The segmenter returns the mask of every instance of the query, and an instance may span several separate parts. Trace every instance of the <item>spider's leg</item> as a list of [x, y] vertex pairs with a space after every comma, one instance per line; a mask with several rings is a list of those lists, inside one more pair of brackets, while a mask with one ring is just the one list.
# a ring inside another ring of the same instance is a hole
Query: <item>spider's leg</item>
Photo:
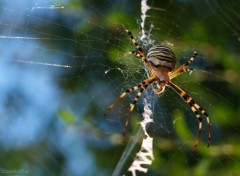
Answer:
[[169, 86], [175, 90], [184, 100], [185, 102], [189, 104], [191, 109], [194, 113], [199, 121], [199, 127], [197, 140], [195, 144], [195, 148], [197, 147], [199, 140], [202, 128], [202, 120], [200, 115], [197, 110], [199, 110], [206, 118], [208, 125], [208, 147], [210, 144], [211, 135], [210, 128], [211, 126], [209, 118], [207, 113], [197, 104], [195, 102], [187, 93], [178, 86], [170, 81], [168, 82], [168, 86]]
[[209, 117], [207, 112], [197, 104], [195, 103], [194, 102], [194, 107], [200, 111], [206, 118], [208, 126], [208, 146], [209, 148], [211, 137], [211, 130], [210, 132], [211, 125]]
[[150, 84], [149, 81], [147, 84], [143, 85], [137, 94], [133, 101], [130, 105], [130, 108], [128, 116], [126, 119], [123, 131], [123, 135], [125, 136], [127, 126], [128, 126], [131, 116], [131, 115], [133, 111], [135, 106], [143, 92]]
[[140, 56], [139, 52], [135, 51], [131, 51], [129, 52], [121, 54], [124, 56], [131, 55], [131, 54], [136, 56], [140, 58], [141, 59], [142, 59], [141, 54]]
[[[177, 76], [178, 76], [182, 73], [186, 72], [190, 72], [190, 73], [196, 69], [190, 68], [183, 68], [185, 69], [181, 70], [181, 72], [179, 72]], [[175, 77], [176, 77], [176, 76], [175, 75]]]
[[192, 68], [187, 68], [183, 71], [186, 72], [190, 72], [190, 73], [195, 70]]
[[199, 142], [200, 134], [201, 136], [202, 126], [202, 119], [196, 108], [194, 106], [192, 101], [188, 102], [186, 101], [190, 106], [191, 110], [192, 110], [196, 117], [199, 121], [199, 128], [198, 132], [197, 139], [194, 146], [196, 147], [194, 148], [196, 148]]
[[133, 35], [130, 31], [126, 29], [126, 31], [130, 37], [132, 42], [135, 46], [138, 51], [142, 57], [142, 58], [145, 62], [149, 62], [146, 60], [146, 56], [145, 53], [144, 53], [142, 48], [141, 47], [136, 41]]
[[109, 105], [104, 114], [104, 116], [106, 116], [110, 110], [114, 107], [117, 102], [124, 97], [129, 93], [130, 93], [135, 90], [139, 89], [143, 83], [142, 81], [140, 84], [139, 82], [139, 84], [128, 89], [124, 92], [116, 99], [115, 99], [113, 103]]
[[173, 73], [170, 73], [170, 77], [169, 75], [170, 79], [172, 79], [178, 76], [183, 73], [188, 72], [189, 72], [190, 75], [195, 69], [191, 68], [185, 68], [179, 72], [178, 73], [173, 75]]
[[130, 37], [132, 42], [135, 46], [138, 51], [137, 53], [139, 53], [139, 57], [143, 60], [151, 75], [152, 76], [154, 76], [154, 71], [151, 66], [147, 59], [145, 54], [142, 48], [141, 47], [136, 41], [133, 35], [130, 31], [126, 29], [126, 31]]
[[177, 69], [171, 73], [170, 73], [169, 77], [171, 78], [169, 79], [172, 79], [176, 77], [182, 73], [185, 72], [193, 70], [191, 69], [187, 69], [186, 67], [192, 64], [192, 63], [195, 59], [197, 55], [197, 52], [195, 51], [192, 57], [184, 64]]
[[115, 99], [113, 103], [109, 105], [104, 114], [104, 116], [106, 116], [110, 110], [114, 107], [117, 102], [124, 97], [129, 93], [130, 93], [135, 90], [139, 89], [141, 87], [146, 87], [144, 86], [151, 84], [154, 80], [155, 82], [155, 78], [154, 77], [150, 77], [144, 80], [140, 83], [139, 84], [128, 89], [124, 92], [116, 99]]
[[129, 53], [134, 55], [142, 59], [142, 58], [139, 52], [135, 51], [133, 51], [129, 52]]

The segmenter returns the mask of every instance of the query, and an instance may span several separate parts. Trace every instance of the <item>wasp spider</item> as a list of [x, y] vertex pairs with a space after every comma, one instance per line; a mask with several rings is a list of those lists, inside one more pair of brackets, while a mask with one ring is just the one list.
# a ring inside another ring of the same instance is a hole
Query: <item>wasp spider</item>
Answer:
[[110, 104], [106, 110], [105, 115], [114, 107], [117, 102], [131, 92], [139, 89], [137, 94], [133, 101], [130, 105], [130, 108], [128, 116], [126, 120], [123, 133], [124, 135], [130, 119], [131, 115], [138, 100], [144, 90], [152, 83], [156, 83], [157, 89], [152, 89], [156, 94], [160, 94], [164, 92], [165, 86], [169, 86], [179, 94], [185, 102], [189, 104], [190, 108], [195, 115], [199, 122], [198, 134], [197, 139], [195, 143], [195, 148], [197, 147], [199, 140], [202, 128], [202, 119], [200, 113], [205, 116], [208, 124], [208, 147], [210, 143], [211, 132], [210, 134], [210, 125], [211, 127], [210, 121], [208, 115], [205, 110], [198, 105], [184, 90], [174, 83], [171, 80], [179, 75], [184, 72], [192, 71], [192, 69], [188, 69], [187, 67], [192, 64], [198, 53], [195, 51], [192, 57], [184, 64], [178, 68], [174, 70], [176, 62], [176, 58], [174, 53], [169, 47], [162, 45], [156, 45], [150, 48], [146, 56], [140, 45], [136, 41], [134, 37], [130, 31], [126, 30], [126, 31], [130, 37], [132, 42], [136, 46], [136, 51], [128, 52], [133, 54], [143, 60], [150, 74], [150, 77], [144, 80], [137, 85], [132, 87], [128, 89], [124, 92], [111, 104]]

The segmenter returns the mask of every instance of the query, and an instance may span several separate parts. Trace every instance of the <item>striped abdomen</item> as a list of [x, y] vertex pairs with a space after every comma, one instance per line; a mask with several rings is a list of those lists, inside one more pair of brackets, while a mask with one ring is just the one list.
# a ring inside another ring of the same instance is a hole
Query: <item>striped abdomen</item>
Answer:
[[157, 68], [161, 68], [170, 72], [175, 68], [176, 60], [175, 54], [173, 52], [170, 48], [162, 45], [155, 45], [149, 49], [149, 51], [147, 55], [147, 59], [151, 64], [152, 66]]

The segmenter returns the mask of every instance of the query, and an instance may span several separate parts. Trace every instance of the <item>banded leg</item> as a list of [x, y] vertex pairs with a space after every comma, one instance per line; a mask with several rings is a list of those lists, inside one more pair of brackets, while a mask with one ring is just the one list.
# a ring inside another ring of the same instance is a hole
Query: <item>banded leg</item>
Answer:
[[154, 76], [154, 71], [151, 66], [149, 62], [147, 61], [146, 56], [142, 48], [141, 47], [136, 41], [133, 35], [130, 31], [126, 29], [126, 31], [130, 37], [132, 42], [135, 46], [138, 51], [139, 55], [139, 57], [143, 60], [151, 75], [152, 76]]
[[208, 114], [209, 113], [205, 113], [207, 112], [197, 104], [195, 103], [194, 105], [196, 109], [198, 109], [206, 118], [208, 126], [208, 146], [209, 148], [211, 137], [211, 130], [210, 132], [211, 126], [210, 120]]
[[181, 70], [181, 71], [176, 74], [174, 71], [172, 74], [171, 72], [169, 76], [171, 80], [172, 79], [178, 76], [183, 73], [188, 72], [190, 72], [190, 74], [196, 69], [190, 68], [185, 68]]
[[129, 53], [134, 55], [142, 59], [142, 58], [139, 52], [133, 51], [129, 52]]
[[202, 119], [200, 115], [195, 107], [193, 103], [195, 102], [191, 101], [187, 104], [189, 104], [191, 109], [195, 115], [196, 117], [199, 121], [199, 128], [198, 132], [197, 139], [194, 146], [196, 148], [199, 142], [200, 137], [202, 129]]
[[189, 104], [191, 109], [196, 116], [196, 117], [199, 121], [199, 127], [197, 140], [195, 144], [195, 148], [197, 147], [199, 140], [202, 128], [202, 120], [200, 114], [197, 112], [199, 111], [205, 116], [208, 124], [208, 146], [209, 148], [211, 137], [211, 133], [210, 128], [211, 126], [209, 118], [207, 113], [197, 104], [195, 102], [187, 93], [178, 86], [170, 81], [168, 82], [168, 86], [169, 86], [175, 90], [184, 100], [185, 102]]
[[131, 54], [136, 56], [140, 58], [141, 59], [142, 59], [141, 54], [140, 56], [139, 52], [135, 51], [130, 51], [132, 52], [128, 52], [121, 55], [126, 56]]
[[185, 68], [190, 65], [191, 65], [193, 61], [194, 61], [197, 56], [197, 52], [195, 51], [193, 55], [186, 63], [181, 66], [176, 70], [174, 72], [170, 73], [170, 79], [172, 79], [176, 77], [182, 73], [185, 72], [189, 71], [189, 69]]
[[123, 131], [123, 135], [125, 136], [126, 130], [128, 125], [133, 111], [135, 106], [143, 92], [149, 85], [150, 84], [146, 84], [144, 85], [143, 85], [137, 94], [133, 101], [130, 105], [130, 109], [128, 115], [128, 117], [126, 119]]
[[186, 70], [185, 68], [183, 72], [190, 72], [190, 73], [195, 70], [192, 68], [187, 69], [189, 68], [186, 68]]
[[147, 84], [147, 86], [151, 84], [154, 80], [155, 82], [155, 78], [154, 77], [150, 77], [144, 80], [140, 83], [139, 84], [128, 89], [124, 92], [116, 99], [115, 99], [113, 103], [109, 105], [104, 114], [104, 116], [106, 116], [110, 110], [114, 107], [117, 102], [120, 102], [118, 101], [127, 95], [127, 94], [140, 88], [141, 87], [145, 87]]
[[133, 35], [130, 31], [126, 29], [126, 31], [130, 37], [132, 42], [135, 46], [138, 51], [142, 57], [142, 60], [143, 58], [144, 62], [149, 62], [146, 60], [146, 56], [145, 53], [144, 53], [142, 48], [141, 47], [136, 41]]

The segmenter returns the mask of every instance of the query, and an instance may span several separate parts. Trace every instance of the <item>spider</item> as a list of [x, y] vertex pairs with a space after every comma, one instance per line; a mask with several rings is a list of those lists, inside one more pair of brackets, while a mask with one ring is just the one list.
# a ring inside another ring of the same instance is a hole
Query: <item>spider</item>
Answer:
[[195, 115], [198, 120], [199, 124], [197, 139], [194, 146], [196, 148], [199, 142], [200, 135], [202, 130], [202, 119], [200, 113], [205, 117], [208, 124], [208, 147], [209, 147], [211, 135], [210, 130], [211, 124], [208, 115], [205, 110], [198, 105], [184, 90], [174, 83], [171, 80], [179, 75], [184, 72], [188, 72], [194, 70], [186, 68], [192, 64], [198, 53], [195, 50], [193, 55], [186, 63], [182, 65], [178, 68], [174, 70], [176, 62], [176, 58], [174, 53], [169, 47], [162, 45], [155, 45], [151, 47], [146, 55], [140, 45], [136, 41], [133, 35], [130, 31], [126, 29], [126, 33], [127, 32], [133, 44], [136, 48], [136, 50], [129, 53], [134, 55], [143, 60], [148, 71], [151, 76], [139, 83], [139, 84], [128, 89], [124, 92], [109, 105], [105, 112], [104, 116], [106, 116], [109, 111], [114, 107], [117, 102], [128, 94], [134, 91], [139, 89], [137, 94], [133, 101], [130, 105], [130, 109], [124, 125], [123, 136], [129, 123], [130, 118], [135, 106], [143, 92], [147, 87], [153, 83], [156, 83], [157, 88], [155, 90], [153, 87], [153, 91], [158, 95], [164, 92], [166, 86], [170, 87], [178, 93], [184, 101], [189, 104], [190, 108]]

